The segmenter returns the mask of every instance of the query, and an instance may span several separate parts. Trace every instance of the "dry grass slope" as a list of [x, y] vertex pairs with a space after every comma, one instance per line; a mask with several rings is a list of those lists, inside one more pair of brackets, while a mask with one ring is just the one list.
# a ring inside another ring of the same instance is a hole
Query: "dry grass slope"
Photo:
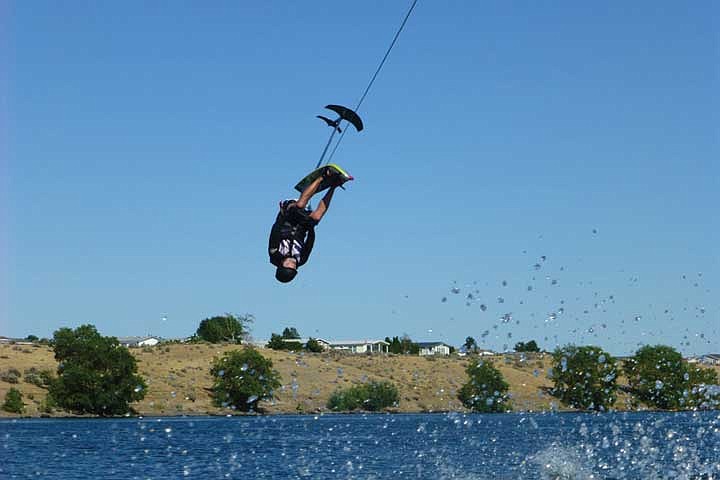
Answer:
[[[275, 401], [260, 404], [267, 413], [308, 413], [326, 411], [326, 401], [334, 390], [372, 380], [389, 380], [398, 387], [400, 394], [398, 412], [465, 411], [457, 398], [457, 392], [466, 380], [465, 369], [470, 360], [459, 357], [372, 356], [331, 353], [294, 353], [261, 349], [262, 354], [271, 359], [281, 375], [282, 385]], [[209, 390], [212, 384], [209, 369], [214, 358], [229, 350], [244, 347], [201, 344], [174, 345], [130, 350], [138, 361], [139, 372], [146, 378], [148, 389], [145, 399], [133, 406], [141, 415], [183, 415], [227, 414], [231, 412], [213, 406]], [[552, 385], [545, 374], [551, 363], [548, 355], [529, 355], [525, 358], [514, 355], [493, 357], [489, 359], [499, 368], [509, 385], [515, 410], [542, 411], [558, 406], [558, 402], [544, 392]], [[23, 373], [31, 368], [56, 370], [57, 364], [49, 347], [22, 345], [0, 345], [0, 372], [13, 368]], [[46, 394], [45, 390], [24, 381], [24, 374], [17, 385], [0, 381], [0, 400], [11, 387], [18, 388], [23, 394], [26, 405], [25, 415], [41, 416], [40, 405]], [[621, 409], [627, 405], [628, 398], [621, 397], [616, 406]], [[13, 415], [1, 411], [2, 416]]]

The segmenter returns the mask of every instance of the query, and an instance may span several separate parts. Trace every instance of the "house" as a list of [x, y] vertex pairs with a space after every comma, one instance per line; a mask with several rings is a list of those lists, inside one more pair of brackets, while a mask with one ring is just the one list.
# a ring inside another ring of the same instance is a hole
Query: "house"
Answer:
[[[380, 340], [356, 340], [340, 341], [328, 340], [320, 338], [314, 338], [325, 351], [333, 350], [351, 353], [387, 353], [389, 346], [387, 342]], [[268, 345], [268, 340], [254, 340], [247, 343], [258, 348], [264, 348]], [[284, 339], [286, 342], [301, 343], [304, 347], [311, 338], [300, 338], [296, 339]]]
[[127, 347], [138, 347], [155, 346], [160, 343], [161, 339], [160, 337], [148, 336], [142, 337], [134, 336], [129, 337], [119, 337], [118, 340], [121, 345]]
[[700, 362], [706, 365], [713, 365], [715, 366], [720, 365], [720, 354], [705, 354], [707, 355], [703, 355], [700, 359]]
[[462, 345], [458, 351], [458, 356], [465, 356], [469, 354], [475, 354], [481, 356], [490, 356], [497, 355], [497, 353], [490, 350], [478, 349], [474, 349], [469, 351], [465, 345]]
[[443, 355], [445, 356], [450, 355], [451, 347], [443, 342], [416, 342], [419, 347], [419, 356], [439, 355]]
[[382, 340], [357, 340], [335, 341], [328, 341], [320, 339], [316, 339], [324, 348], [339, 351], [345, 351], [351, 353], [387, 353], [389, 348], [389, 343]]

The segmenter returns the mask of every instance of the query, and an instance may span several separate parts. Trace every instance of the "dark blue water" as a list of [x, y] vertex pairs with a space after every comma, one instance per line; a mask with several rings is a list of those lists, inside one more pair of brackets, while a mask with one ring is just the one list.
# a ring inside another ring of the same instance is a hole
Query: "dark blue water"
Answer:
[[325, 479], [483, 479], [556, 478], [560, 479], [615, 478], [720, 478], [720, 411], [690, 413], [540, 414], [463, 415], [459, 414], [282, 416], [217, 418], [155, 418], [114, 420], [80, 419], [63, 420], [41, 419], [0, 422], [0, 478], [89, 479], [158, 479], [181, 478], [206, 479], [302, 478]]

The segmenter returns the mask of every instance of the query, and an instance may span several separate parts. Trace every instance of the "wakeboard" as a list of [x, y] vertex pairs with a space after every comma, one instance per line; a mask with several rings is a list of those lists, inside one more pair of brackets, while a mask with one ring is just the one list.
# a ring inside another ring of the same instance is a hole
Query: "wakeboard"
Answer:
[[[336, 171], [340, 175], [343, 180], [343, 183], [347, 181], [354, 180], [352, 176], [338, 165], [336, 164], [327, 164], [316, 169], [310, 173], [297, 183], [294, 188], [298, 191], [303, 192], [313, 181], [322, 176], [323, 172], [326, 168], [330, 168]], [[317, 191], [319, 192], [329, 188], [332, 184], [332, 180], [324, 179], [321, 183]]]

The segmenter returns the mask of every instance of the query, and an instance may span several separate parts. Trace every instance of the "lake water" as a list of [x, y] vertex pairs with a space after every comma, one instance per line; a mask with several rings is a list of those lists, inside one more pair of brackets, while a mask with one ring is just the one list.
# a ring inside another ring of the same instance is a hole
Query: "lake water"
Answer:
[[587, 479], [720, 478], [720, 412], [576, 414], [519, 414], [475, 415], [451, 414], [286, 416], [114, 419], [55, 419], [9, 420], [0, 422], [0, 478], [87, 479], [162, 479], [181, 478], [208, 479], [301, 478], [326, 479], [520, 479], [528, 478]]

